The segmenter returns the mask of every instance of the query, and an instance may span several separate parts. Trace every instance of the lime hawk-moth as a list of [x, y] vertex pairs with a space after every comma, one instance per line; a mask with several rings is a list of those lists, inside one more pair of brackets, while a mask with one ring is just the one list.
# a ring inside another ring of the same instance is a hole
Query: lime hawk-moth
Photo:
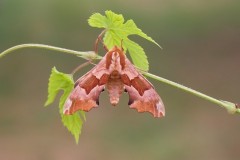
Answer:
[[155, 117], [161, 117], [165, 115], [165, 110], [164, 105], [160, 97], [155, 90], [153, 86], [134, 66], [129, 60], [124, 53], [122, 48], [116, 46], [109, 50], [106, 54], [97, 65], [84, 75], [76, 81], [75, 85], [73, 90], [67, 99], [64, 105], [64, 114], [72, 114], [79, 110], [88, 111], [95, 107], [98, 107], [99, 103], [99, 96], [102, 91], [107, 90], [110, 98], [110, 103], [114, 106], [118, 104], [120, 96], [125, 90], [129, 95], [129, 100], [128, 104], [130, 107], [135, 109], [139, 112], [149, 112]]

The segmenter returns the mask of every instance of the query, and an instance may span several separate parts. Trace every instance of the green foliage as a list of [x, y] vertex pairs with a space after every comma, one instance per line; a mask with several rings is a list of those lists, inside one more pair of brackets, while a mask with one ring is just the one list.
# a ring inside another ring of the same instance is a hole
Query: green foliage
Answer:
[[147, 57], [142, 47], [128, 38], [129, 35], [137, 35], [142, 37], [152, 42], [161, 48], [159, 44], [155, 42], [152, 38], [143, 33], [142, 30], [137, 27], [133, 20], [128, 20], [124, 23], [125, 20], [121, 14], [115, 14], [115, 13], [111, 11], [107, 11], [105, 12], [106, 16], [101, 15], [100, 13], [96, 13], [91, 16], [88, 20], [89, 25], [93, 27], [101, 28], [105, 28], [107, 30], [103, 39], [105, 44], [108, 48], [111, 48], [116, 45], [119, 46], [121, 45], [121, 41], [123, 41], [123, 49], [128, 50], [132, 59], [134, 64], [139, 68], [146, 71], [150, 68], [149, 67]]
[[64, 115], [63, 112], [63, 107], [66, 100], [70, 93], [73, 89], [74, 81], [73, 83], [72, 75], [62, 73], [56, 70], [55, 66], [52, 70], [49, 81], [48, 88], [48, 98], [45, 104], [45, 106], [47, 106], [52, 103], [55, 100], [56, 96], [60, 90], [63, 90], [64, 93], [62, 95], [60, 99], [59, 106], [59, 110], [62, 120], [62, 122], [64, 125], [73, 135], [75, 137], [76, 143], [78, 143], [80, 132], [81, 134], [82, 123], [83, 125], [83, 118], [85, 121], [85, 114], [83, 111], [79, 111], [75, 113], [72, 115]]
[[[122, 15], [115, 14], [111, 11], [106, 11], [104, 16], [98, 13], [93, 14], [88, 21], [91, 27], [105, 28], [106, 30], [105, 35], [103, 40], [105, 44], [108, 48], [112, 48], [115, 45], [120, 46], [123, 40], [123, 48], [129, 52], [134, 64], [139, 68], [143, 70], [147, 70], [149, 69], [147, 57], [142, 47], [128, 38], [129, 35], [137, 35], [142, 37], [154, 43], [160, 47], [152, 38], [148, 36], [139, 29], [133, 21], [134, 20], [129, 20], [124, 23], [124, 19]], [[59, 105], [59, 109], [63, 124], [72, 134], [75, 138], [77, 144], [80, 136], [83, 123], [85, 119], [85, 112], [81, 111], [76, 112], [72, 115], [63, 115], [63, 107], [66, 100], [69, 95], [73, 89], [74, 81], [73, 83], [72, 75], [62, 73], [56, 70], [56, 68], [54, 67], [50, 76], [48, 87], [48, 97], [47, 101], [44, 106], [51, 104], [55, 100], [56, 96], [60, 90], [63, 90], [63, 93], [60, 99]], [[80, 53], [85, 55], [85, 51]]]

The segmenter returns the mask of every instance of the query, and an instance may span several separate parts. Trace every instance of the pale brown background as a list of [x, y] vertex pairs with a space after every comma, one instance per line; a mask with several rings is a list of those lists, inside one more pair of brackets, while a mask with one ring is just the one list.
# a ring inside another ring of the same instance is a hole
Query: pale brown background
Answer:
[[[81, 58], [44, 50], [34, 49], [24, 49], [0, 59], [0, 160], [35, 160], [92, 159], [113, 159], [117, 160], [128, 159], [203, 160], [224, 160], [228, 159], [235, 160], [239, 159], [240, 137], [240, 115], [229, 115], [225, 110], [211, 103], [154, 80], [149, 80], [155, 85], [156, 89], [161, 96], [166, 106], [166, 117], [162, 119], [155, 119], [149, 114], [140, 114], [126, 106], [128, 97], [126, 94], [122, 96], [120, 104], [115, 108], [110, 105], [107, 94], [103, 93], [100, 98], [100, 107], [87, 114], [87, 121], [83, 127], [82, 134], [78, 145], [61, 123], [56, 102], [48, 108], [43, 107], [47, 94], [47, 84], [51, 68], [55, 66], [62, 72], [70, 73], [73, 68], [84, 62]], [[111, 1], [74, 0], [70, 1], [59, 0], [55, 1], [44, 0], [40, 1], [26, 0], [0, 0], [0, 52], [15, 45], [25, 43], [41, 43], [83, 51], [92, 50], [93, 44], [100, 30], [88, 27], [87, 19], [92, 13], [97, 12], [103, 13], [105, 9], [110, 9], [117, 13], [122, 13], [126, 19], [132, 18], [141, 29], [164, 47], [161, 51], [157, 46], [138, 37], [132, 37], [143, 46], [149, 58], [150, 66], [150, 72], [180, 83], [218, 98], [235, 102], [240, 101], [240, 69], [240, 0], [215, 0], [211, 1], [201, 0], [171, 0], [167, 1], [159, 0], [141, 1], [137, 0], [125, 1], [121, 0]], [[79, 72], [79, 76], [85, 73], [90, 67]]]

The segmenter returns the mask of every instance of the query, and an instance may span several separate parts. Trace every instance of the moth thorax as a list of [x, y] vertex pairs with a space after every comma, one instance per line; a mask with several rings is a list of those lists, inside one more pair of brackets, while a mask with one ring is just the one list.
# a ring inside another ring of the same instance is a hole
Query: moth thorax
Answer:
[[122, 68], [121, 63], [120, 64], [121, 59], [120, 54], [117, 52], [113, 52], [112, 57], [111, 55], [111, 59], [110, 70], [118, 70], [120, 72]]
[[113, 79], [120, 79], [120, 75], [118, 71], [117, 70], [113, 70], [111, 74], [110, 73], [110, 78]]
[[113, 52], [111, 59], [112, 57], [112, 63], [114, 63], [115, 64], [120, 62], [120, 57], [118, 52]]

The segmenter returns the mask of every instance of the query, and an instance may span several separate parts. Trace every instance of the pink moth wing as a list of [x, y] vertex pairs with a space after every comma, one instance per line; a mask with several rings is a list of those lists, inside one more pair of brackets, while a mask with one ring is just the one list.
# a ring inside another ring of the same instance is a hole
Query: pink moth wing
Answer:
[[119, 99], [123, 91], [126, 91], [129, 95], [129, 102], [130, 108], [134, 108], [139, 112], [149, 112], [155, 117], [161, 117], [165, 115], [165, 110], [164, 105], [160, 97], [157, 93], [152, 85], [142, 74], [137, 71], [132, 63], [128, 60], [123, 51], [119, 48], [115, 46], [109, 51], [106, 54], [98, 64], [91, 70], [76, 81], [74, 90], [72, 91], [70, 95], [67, 99], [64, 106], [64, 114], [72, 114], [78, 110], [89, 111], [94, 107], [98, 107], [99, 103], [99, 96], [102, 91], [106, 88], [109, 94], [111, 104], [115, 106], [119, 101]]

